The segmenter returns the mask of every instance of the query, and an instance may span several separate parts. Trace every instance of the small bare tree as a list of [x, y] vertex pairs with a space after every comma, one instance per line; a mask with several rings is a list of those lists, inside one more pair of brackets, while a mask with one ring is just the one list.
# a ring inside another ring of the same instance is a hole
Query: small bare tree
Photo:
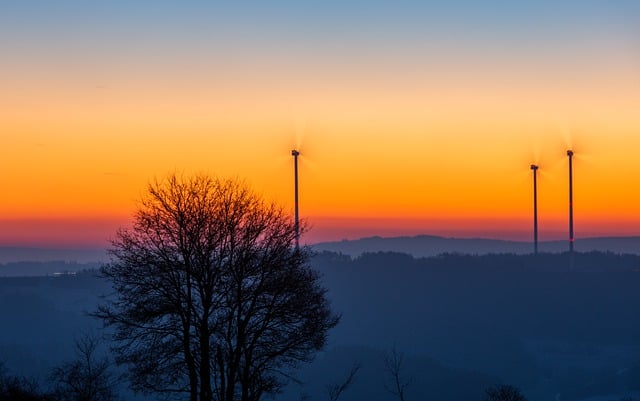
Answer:
[[111, 364], [107, 358], [98, 358], [96, 354], [99, 342], [95, 336], [85, 335], [75, 341], [76, 359], [54, 368], [50, 376], [54, 383], [53, 395], [56, 400], [63, 401], [114, 401], [118, 399], [115, 388], [117, 381], [111, 372]]
[[413, 378], [407, 377], [406, 378], [403, 370], [404, 360], [404, 354], [398, 351], [395, 345], [390, 352], [385, 353], [384, 360], [385, 370], [389, 377], [385, 384], [387, 391], [396, 396], [401, 401], [405, 401], [406, 388], [411, 384]]
[[329, 401], [337, 401], [340, 397], [355, 381], [357, 374], [361, 367], [360, 363], [355, 363], [352, 368], [347, 375], [344, 380], [336, 384], [327, 386], [327, 390]]

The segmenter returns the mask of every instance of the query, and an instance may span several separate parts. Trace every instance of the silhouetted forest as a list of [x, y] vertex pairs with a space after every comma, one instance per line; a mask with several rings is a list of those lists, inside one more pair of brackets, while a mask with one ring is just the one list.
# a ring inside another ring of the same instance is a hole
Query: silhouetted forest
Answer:
[[[382, 237], [376, 236], [357, 239], [318, 243], [313, 246], [315, 250], [343, 253], [355, 257], [372, 252], [397, 252], [406, 253], [418, 257], [426, 257], [435, 256], [445, 253], [459, 253], [480, 255], [506, 253], [525, 255], [533, 253], [533, 244], [529, 241], [517, 241], [483, 238], [452, 238], [428, 235], [419, 235], [416, 236]], [[625, 254], [640, 254], [640, 237], [592, 237], [590, 238], [577, 238], [574, 243], [576, 252], [590, 252], [595, 251]], [[539, 241], [539, 248], [540, 252], [557, 253], [568, 251], [568, 244], [566, 240]]]
[[[345, 380], [355, 365], [359, 367], [351, 384], [339, 395], [342, 401], [399, 399], [390, 389], [393, 382], [384, 358], [394, 349], [403, 356], [400, 374], [407, 384], [404, 400], [484, 400], [487, 389], [502, 385], [514, 386], [529, 400], [619, 400], [625, 397], [639, 398], [640, 388], [640, 256], [593, 252], [576, 254], [574, 268], [569, 268], [569, 254], [512, 255], [504, 254], [476, 256], [451, 253], [425, 259], [397, 253], [368, 253], [356, 258], [330, 252], [314, 254], [311, 265], [320, 272], [334, 311], [341, 314], [341, 322], [330, 334], [327, 348], [310, 364], [293, 373], [294, 378], [277, 400], [329, 400], [329, 389]], [[0, 314], [4, 320], [0, 338], [0, 357], [8, 375], [35, 379], [42, 390], [51, 387], [51, 370], [75, 357], [74, 341], [83, 332], [100, 332], [100, 323], [84, 314], [96, 309], [101, 296], [112, 293], [108, 283], [89, 270], [73, 276], [12, 278], [0, 278]], [[118, 392], [127, 399], [135, 398], [127, 389], [126, 383], [118, 383]]]
[[336, 310], [343, 312], [343, 321], [334, 331], [334, 338], [342, 344], [358, 344], [383, 349], [394, 343], [410, 354], [429, 356], [448, 366], [459, 367], [499, 377], [501, 381], [522, 388], [530, 399], [551, 399], [561, 392], [563, 399], [582, 399], [592, 396], [640, 389], [640, 317], [637, 312], [640, 301], [640, 260], [639, 256], [592, 252], [576, 254], [574, 268], [569, 267], [569, 254], [512, 255], [504, 254], [477, 256], [450, 254], [427, 258], [418, 258], [396, 253], [369, 253], [357, 258], [331, 253], [318, 254], [313, 264], [323, 272]]

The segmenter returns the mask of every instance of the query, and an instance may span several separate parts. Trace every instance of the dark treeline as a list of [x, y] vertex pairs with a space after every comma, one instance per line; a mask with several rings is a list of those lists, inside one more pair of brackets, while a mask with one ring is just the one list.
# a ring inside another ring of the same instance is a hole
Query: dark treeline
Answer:
[[[511, 254], [526, 255], [532, 253], [533, 249], [532, 243], [528, 242], [480, 238], [452, 238], [424, 235], [416, 236], [392, 237], [370, 237], [353, 240], [346, 240], [314, 244], [313, 248], [318, 251], [340, 252], [352, 256], [358, 256], [368, 252], [375, 252], [386, 251], [407, 253], [416, 257], [427, 257], [436, 256], [444, 253], [485, 254]], [[576, 252], [608, 251], [620, 254], [640, 254], [640, 237], [592, 237], [576, 239], [574, 244]], [[546, 253], [560, 253], [568, 251], [568, 244], [566, 240], [558, 240], [554, 241], [540, 241], [539, 250]]]
[[568, 252], [562, 253], [546, 253], [522, 255], [506, 253], [476, 255], [460, 253], [444, 253], [437, 256], [416, 258], [408, 254], [395, 252], [371, 252], [355, 257], [338, 253], [325, 251], [315, 254], [315, 261], [320, 265], [326, 265], [349, 267], [365, 267], [371, 269], [382, 268], [386, 269], [395, 267], [404, 268], [449, 269], [489, 272], [497, 271], [512, 272], [607, 272], [640, 271], [640, 255], [593, 251], [584, 253], [574, 252], [574, 264], [572, 268], [570, 261], [572, 255]]
[[[367, 254], [354, 259], [340, 255], [327, 253], [316, 255], [315, 266], [323, 272], [334, 299], [346, 315], [367, 316], [370, 310], [382, 311], [384, 316], [391, 320], [376, 320], [374, 333], [384, 333], [401, 324], [410, 324], [426, 339], [441, 335], [446, 338], [491, 332], [491, 338], [513, 333], [523, 337], [548, 338], [571, 341], [612, 341], [635, 344], [640, 338], [640, 317], [637, 313], [640, 302], [640, 257], [632, 255], [619, 255], [604, 253], [577, 254], [574, 270], [569, 269], [567, 254], [530, 256], [504, 255], [471, 256], [467, 255], [444, 255], [436, 257], [415, 259], [407, 255], [390, 253]], [[349, 322], [345, 322], [335, 330], [350, 333]]]

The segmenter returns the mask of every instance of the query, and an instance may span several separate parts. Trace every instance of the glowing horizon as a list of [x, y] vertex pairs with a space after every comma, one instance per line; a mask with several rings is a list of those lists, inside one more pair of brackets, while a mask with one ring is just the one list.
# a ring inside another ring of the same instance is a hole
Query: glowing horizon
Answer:
[[465, 7], [408, 3], [394, 6], [372, 2], [367, 9], [332, 1], [313, 7], [286, 1], [251, 7], [159, 4], [149, 13], [150, 3], [111, 2], [109, 6], [72, 1], [56, 3], [37, 1], [7, 6], [0, 19], [3, 55], [0, 102], [1, 157], [0, 245], [103, 245], [118, 226], [126, 224], [149, 180], [174, 172], [204, 172], [243, 179], [258, 192], [293, 211], [293, 169], [290, 149], [300, 149], [300, 213], [312, 226], [303, 243], [375, 235], [413, 235], [480, 236], [531, 241], [532, 221], [531, 163], [538, 164], [539, 240], [568, 238], [566, 149], [574, 149], [575, 211], [576, 239], [599, 235], [640, 235], [640, 161], [632, 150], [640, 148], [640, 60], [636, 38], [640, 7], [634, 4], [566, 1], [518, 5], [461, 1]]

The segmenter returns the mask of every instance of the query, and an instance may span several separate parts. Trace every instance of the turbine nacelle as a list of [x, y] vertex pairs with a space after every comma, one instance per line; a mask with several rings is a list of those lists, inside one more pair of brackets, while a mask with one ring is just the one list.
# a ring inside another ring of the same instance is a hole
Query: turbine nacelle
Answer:
[[530, 169], [536, 171], [534, 170], [538, 170], [539, 168], [539, 166], [534, 164], [531, 164]]
[[567, 150], [567, 156], [572, 157], [574, 154], [575, 153], [571, 150]]
[[299, 156], [300, 154], [298, 150], [295, 149], [291, 151], [291, 155], [295, 157]]

